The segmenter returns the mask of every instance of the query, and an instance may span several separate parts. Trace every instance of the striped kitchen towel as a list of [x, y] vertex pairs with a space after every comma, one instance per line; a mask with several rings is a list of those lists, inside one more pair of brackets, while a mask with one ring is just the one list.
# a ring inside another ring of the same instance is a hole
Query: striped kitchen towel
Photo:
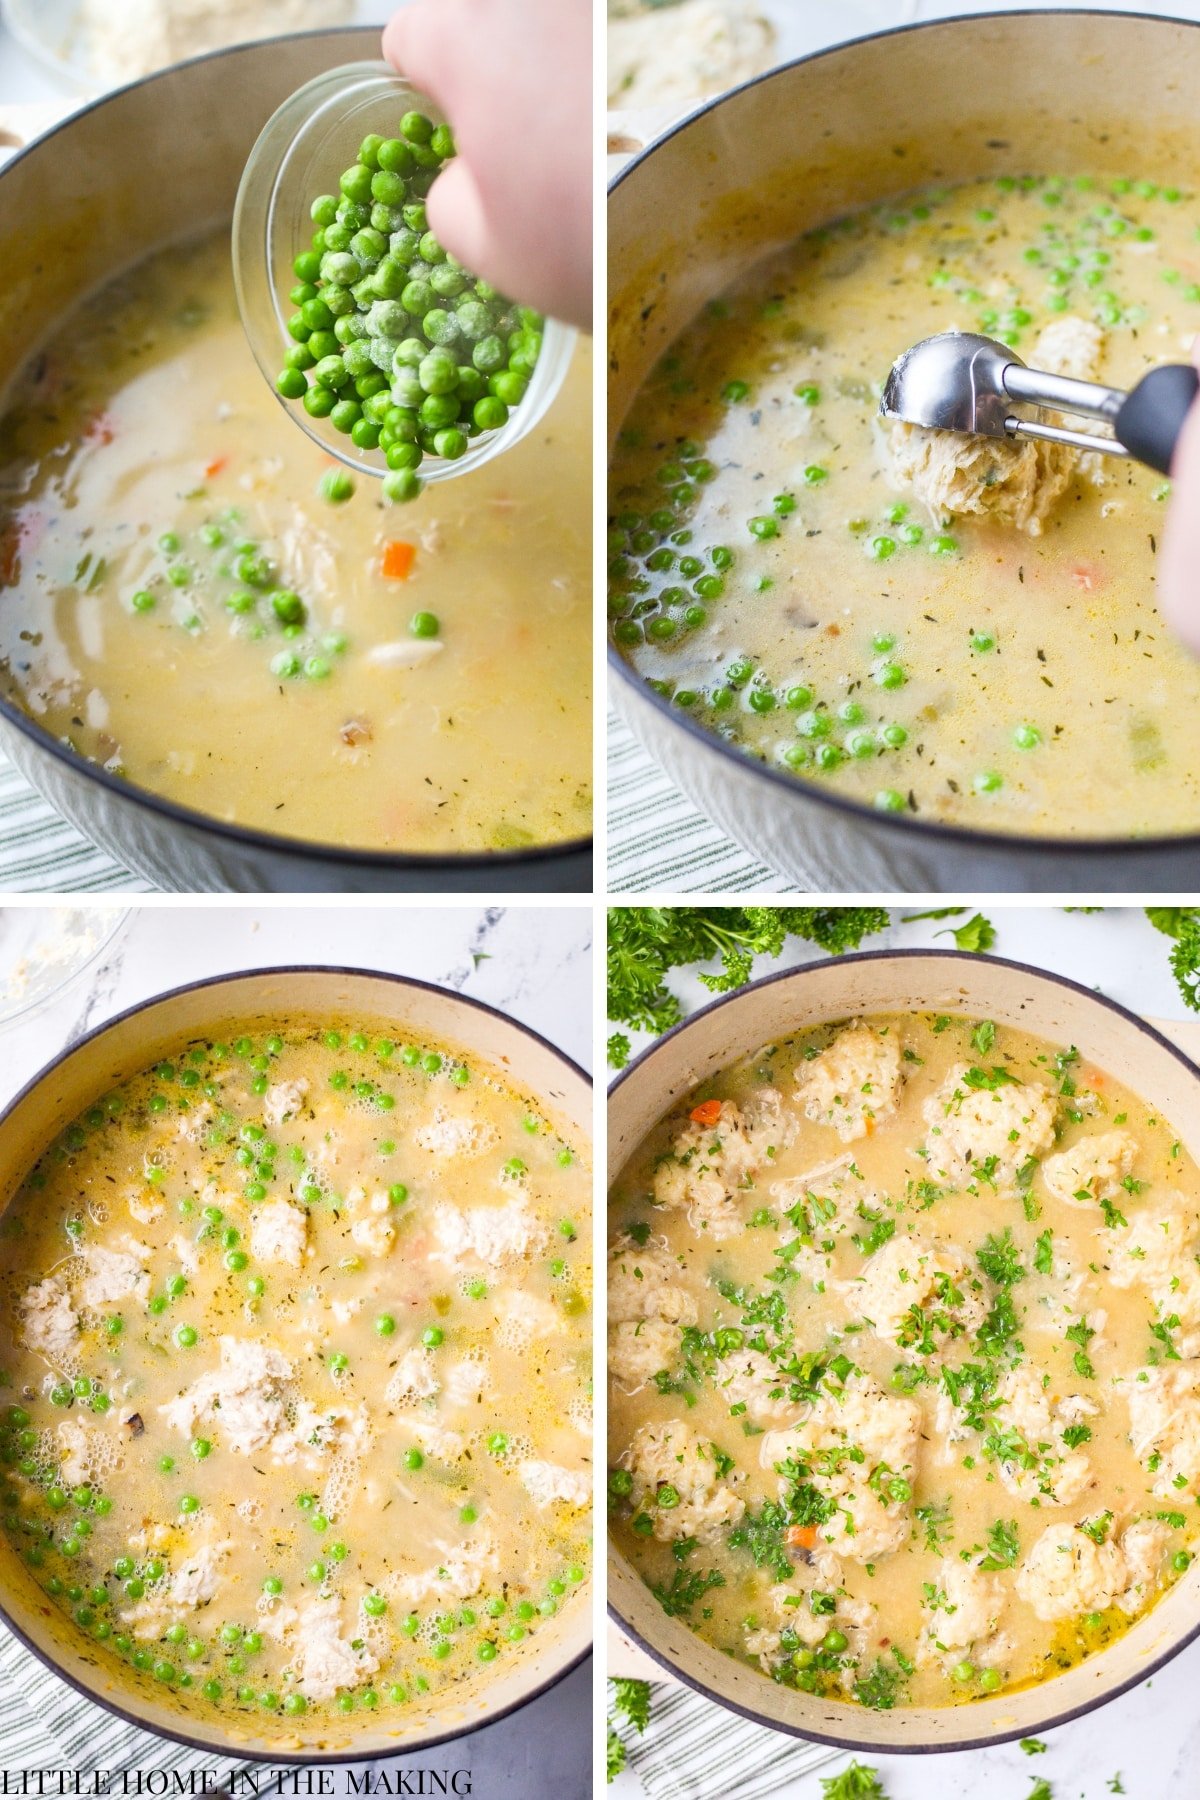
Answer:
[[0, 893], [95, 892], [105, 891], [152, 892], [152, 885], [133, 875], [79, 833], [27, 784], [11, 762], [0, 752]]
[[173, 1774], [206, 1771], [223, 1781], [251, 1765], [182, 1747], [129, 1725], [85, 1699], [45, 1667], [6, 1630], [0, 1626], [0, 1689], [5, 1697], [0, 1707], [0, 1768], [9, 1775], [59, 1769], [75, 1772], [105, 1770], [115, 1779], [106, 1785], [120, 1791], [116, 1778], [126, 1771], [170, 1770]]
[[608, 791], [608, 887], [611, 892], [735, 893], [752, 891], [761, 894], [803, 891], [783, 884], [780, 877], [730, 840], [684, 798], [614, 713], [608, 719], [607, 787]]
[[627, 1747], [628, 1765], [651, 1800], [760, 1800], [785, 1791], [790, 1783], [842, 1756], [844, 1752], [783, 1735], [750, 1722], [677, 1684], [653, 1684], [649, 1724], [641, 1735], [622, 1722], [619, 1732]]

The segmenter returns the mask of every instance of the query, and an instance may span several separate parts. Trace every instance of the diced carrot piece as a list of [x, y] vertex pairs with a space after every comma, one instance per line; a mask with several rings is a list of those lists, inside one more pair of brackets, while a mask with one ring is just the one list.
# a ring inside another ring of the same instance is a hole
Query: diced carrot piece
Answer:
[[43, 539], [49, 522], [47, 514], [34, 510], [26, 510], [20, 516], [12, 517], [0, 524], [0, 587], [17, 586], [21, 576], [21, 562], [23, 553], [34, 551]]
[[788, 1527], [784, 1534], [785, 1541], [790, 1547], [808, 1550], [815, 1548], [817, 1540], [817, 1526], [811, 1525], [799, 1525]]
[[116, 433], [115, 426], [110, 416], [106, 413], [100, 413], [93, 418], [87, 427], [85, 435], [88, 442], [109, 445], [114, 441]]
[[21, 537], [20, 528], [13, 520], [0, 531], [0, 588], [15, 586], [19, 580], [21, 563]]
[[416, 555], [416, 545], [404, 541], [394, 540], [386, 543], [382, 560], [382, 573], [385, 578], [397, 580], [406, 580], [411, 573]]
[[231, 458], [227, 455], [223, 455], [216, 458], [205, 466], [205, 475], [207, 479], [215, 479], [229, 464]]
[[707, 1127], [716, 1124], [720, 1118], [721, 1108], [721, 1102], [716, 1099], [710, 1099], [700, 1103], [691, 1111], [690, 1116], [692, 1121]]

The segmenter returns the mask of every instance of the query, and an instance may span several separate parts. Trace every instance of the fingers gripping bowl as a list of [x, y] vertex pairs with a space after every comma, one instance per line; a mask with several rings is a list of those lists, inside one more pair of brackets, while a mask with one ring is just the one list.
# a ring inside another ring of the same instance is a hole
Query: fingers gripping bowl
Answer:
[[[527, 1702], [587, 1651], [587, 1197], [589, 1086], [582, 1073], [538, 1037], [489, 1009], [415, 982], [349, 970], [298, 968], [227, 977], [162, 996], [102, 1027], [29, 1085], [2, 1120], [7, 1401], [1, 1422], [6, 1495], [0, 1558], [0, 1613], [37, 1656], [92, 1699], [156, 1732], [210, 1748], [275, 1759], [375, 1755], [449, 1739]], [[516, 1345], [535, 1312], [546, 1359]], [[514, 1282], [522, 1289], [518, 1320], [505, 1297]]]
[[[1129, 633], [1164, 683], [1190, 693], [1195, 670], [1153, 611], [1154, 555], [1163, 513], [1154, 482], [1053, 471], [1059, 497], [1047, 513], [1045, 487], [1000, 521], [986, 497], [1010, 494], [1002, 469], [981, 458], [982, 505], [963, 473], [932, 489], [877, 429], [878, 386], [894, 354], [931, 329], [949, 326], [1013, 338], [1032, 359], [1098, 352], [1107, 370], [1164, 359], [1186, 348], [1194, 302], [1163, 304], [1179, 272], [1166, 244], [1185, 254], [1197, 149], [1183, 72], [1200, 54], [1196, 28], [1162, 20], [1048, 12], [946, 21], [864, 40], [778, 70], [695, 113], [631, 162], [610, 192], [611, 608], [615, 699], [644, 744], [711, 818], [787, 877], [824, 889], [843, 883], [953, 888], [981, 858], [995, 887], [1104, 886], [1139, 870], [1153, 887], [1195, 866], [1194, 735], [1146, 754], [1152, 729], [1126, 656], [1107, 661]], [[1124, 217], [1125, 200], [1160, 207], [1154, 219]], [[1139, 99], [1110, 72], [1125, 64]]]
[[[1171, 1236], [1158, 1214], [1178, 1207], [1196, 1235], [1200, 1077], [1180, 1053], [1136, 1018], [1057, 977], [992, 959], [922, 952], [850, 957], [759, 983], [667, 1035], [615, 1084], [610, 1097], [610, 1465], [612, 1614], [651, 1655], [710, 1696], [782, 1730], [869, 1750], [952, 1749], [1031, 1734], [1113, 1697], [1181, 1648], [1198, 1630], [1192, 1485], [1141, 1410], [1160, 1387], [1191, 1380], [1193, 1341], [1163, 1346], [1154, 1322], [1183, 1329], [1192, 1258], [1182, 1239], [1162, 1272], [1173, 1310], [1160, 1314], [1136, 1235]], [[895, 1048], [895, 1091], [882, 1070], [822, 1098], [831, 1061], [854, 1019]], [[975, 1122], [1010, 1110], [994, 1146], [953, 1165]], [[1018, 1390], [1042, 1385], [1058, 1423], [1015, 1419]], [[890, 1444], [857, 1443], [851, 1421], [861, 1401]], [[745, 1179], [722, 1186], [724, 1159], [746, 1151]], [[1084, 1169], [1083, 1150], [1116, 1152], [1122, 1167]], [[1074, 1578], [1098, 1554], [1108, 1585]], [[655, 1473], [665, 1440], [683, 1459]], [[645, 1285], [620, 1279], [643, 1256]], [[699, 1543], [678, 1547], [677, 1521]]]

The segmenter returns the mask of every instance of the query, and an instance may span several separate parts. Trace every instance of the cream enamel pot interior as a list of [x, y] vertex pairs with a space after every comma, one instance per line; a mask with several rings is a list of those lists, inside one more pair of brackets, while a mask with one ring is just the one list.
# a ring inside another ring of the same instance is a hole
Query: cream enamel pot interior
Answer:
[[[537, 1034], [487, 1006], [422, 982], [365, 971], [299, 966], [235, 974], [181, 988], [138, 1006], [92, 1032], [33, 1079], [0, 1118], [0, 1212], [24, 1175], [66, 1123], [118, 1083], [157, 1061], [180, 1041], [282, 1017], [292, 1021], [351, 1017], [392, 1036], [425, 1034], [459, 1046], [538, 1099], [569, 1136], [591, 1143], [591, 1084], [581, 1069]], [[407, 1718], [365, 1714], [308, 1729], [292, 1721], [234, 1717], [224, 1726], [207, 1712], [188, 1712], [159, 1685], [85, 1638], [53, 1607], [5, 1539], [0, 1539], [0, 1618], [40, 1660], [92, 1701], [151, 1732], [216, 1753], [277, 1763], [372, 1759], [427, 1749], [494, 1721], [533, 1700], [574, 1668], [591, 1649], [591, 1594], [584, 1590], [533, 1648], [473, 1699]]]
[[[768, 978], [706, 1008], [651, 1046], [611, 1088], [608, 1110], [609, 1185], [653, 1124], [695, 1085], [777, 1037], [818, 1024], [878, 1013], [931, 1010], [992, 1019], [1078, 1049], [1162, 1109], [1193, 1156], [1200, 1154], [1200, 1070], [1162, 1036], [1134, 1015], [1072, 982], [1019, 964], [966, 953], [914, 951], [848, 955]], [[1086, 1712], [1143, 1680], [1200, 1633], [1200, 1562], [1115, 1645], [1047, 1683], [961, 1706], [876, 1711], [791, 1690], [713, 1648], [665, 1613], [615, 1545], [609, 1541], [609, 1606], [616, 1624], [655, 1661], [710, 1698], [778, 1730], [867, 1752], [915, 1753], [975, 1748], [1040, 1732]]]
[[[1145, 16], [1075, 10], [981, 15], [903, 28], [791, 63], [698, 110], [633, 159], [614, 179], [608, 205], [610, 448], [649, 369], [701, 307], [749, 265], [832, 217], [927, 183], [1033, 168], [1123, 173], [1130, 162], [1194, 187], [1200, 178], [1200, 25]], [[1200, 837], [1111, 841], [990, 835], [879, 812], [750, 760], [652, 692], [614, 651], [610, 663], [614, 701], [642, 744], [684, 793], [728, 835], [801, 889], [812, 891], [1167, 891], [1195, 886], [1200, 870]]]
[[[0, 390], [20, 370], [51, 323], [91, 292], [163, 246], [232, 218], [239, 180], [259, 132], [286, 97], [324, 70], [379, 56], [378, 30], [350, 29], [268, 40], [190, 61], [108, 95], [67, 118], [0, 166], [0, 251], [6, 276], [0, 287]], [[24, 776], [76, 827], [134, 871], [171, 891], [454, 892], [589, 891], [592, 852], [587, 839], [525, 850], [449, 854], [406, 854], [341, 848], [234, 826], [134, 787], [70, 751], [17, 706], [0, 698], [0, 745]], [[44, 122], [30, 109], [16, 109], [0, 125], [0, 147]]]

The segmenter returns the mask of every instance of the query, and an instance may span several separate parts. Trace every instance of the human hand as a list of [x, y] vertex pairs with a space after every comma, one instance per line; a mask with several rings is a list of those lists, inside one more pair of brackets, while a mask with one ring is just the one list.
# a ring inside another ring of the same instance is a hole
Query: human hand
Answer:
[[[1172, 631], [1194, 652], [1200, 654], [1200, 400], [1192, 407], [1176, 446], [1171, 468], [1172, 492], [1158, 573], [1158, 598], [1161, 611]], [[1200, 368], [1200, 337], [1193, 344], [1193, 360]]]
[[458, 153], [432, 186], [426, 206], [431, 230], [463, 265], [514, 299], [588, 329], [592, 310], [592, 91], [591, 8], [587, 0], [413, 0], [393, 17], [384, 34], [384, 55], [393, 66], [440, 107], [453, 127]]

